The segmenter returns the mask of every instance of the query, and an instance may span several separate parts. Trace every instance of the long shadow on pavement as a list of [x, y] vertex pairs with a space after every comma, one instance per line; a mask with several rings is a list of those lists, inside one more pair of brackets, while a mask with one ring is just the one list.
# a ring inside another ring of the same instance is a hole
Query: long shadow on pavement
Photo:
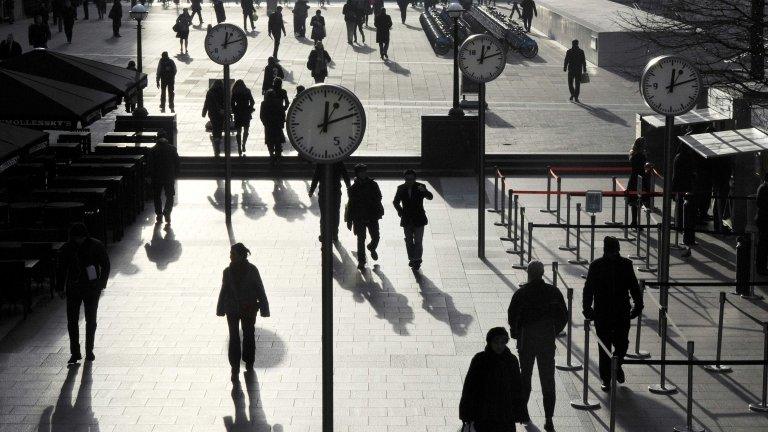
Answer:
[[72, 404], [72, 395], [77, 375], [80, 368], [79, 364], [68, 366], [67, 375], [60, 391], [56, 405], [47, 407], [41, 416], [38, 426], [38, 432], [61, 432], [81, 429], [98, 432], [99, 428], [98, 420], [93, 412], [91, 403], [92, 399], [91, 391], [92, 387], [92, 364], [88, 362], [83, 365], [83, 371], [80, 384], [74, 404]]
[[222, 419], [227, 432], [283, 432], [283, 427], [279, 423], [272, 426], [267, 421], [261, 400], [257, 377], [255, 372], [247, 372], [244, 376], [248, 398], [247, 402], [239, 379], [233, 383], [231, 395], [235, 408], [235, 417], [227, 416]]
[[[435, 285], [433, 281], [419, 271], [413, 270], [414, 276], [420, 288], [419, 294], [422, 296], [422, 308], [436, 319], [445, 322], [450, 328], [452, 332], [458, 336], [466, 336], [468, 328], [473, 320], [472, 315], [460, 312], [456, 307], [452, 296], [442, 291]], [[443, 298], [446, 308], [446, 314], [440, 313], [440, 306], [436, 300]], [[385, 280], [383, 276], [381, 280]]]

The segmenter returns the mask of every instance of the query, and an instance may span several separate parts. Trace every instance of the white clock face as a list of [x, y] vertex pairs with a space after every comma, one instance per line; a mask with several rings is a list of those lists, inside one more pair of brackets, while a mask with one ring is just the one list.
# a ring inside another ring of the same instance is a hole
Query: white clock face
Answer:
[[294, 99], [288, 110], [286, 123], [289, 140], [299, 153], [313, 161], [323, 163], [334, 162], [342, 159], [352, 153], [362, 141], [366, 125], [366, 119], [363, 107], [358, 98], [350, 91], [340, 86], [324, 84], [320, 84], [308, 88]]
[[459, 49], [459, 67], [466, 76], [474, 81], [483, 83], [491, 81], [497, 78], [504, 70], [506, 63], [506, 55], [503, 44], [497, 39], [489, 35], [478, 34], [468, 37]]
[[232, 24], [223, 23], [214, 26], [206, 36], [204, 44], [206, 52], [210, 59], [219, 64], [224, 65], [229, 65], [238, 61], [245, 55], [247, 48], [247, 38], [245, 32], [238, 27]]
[[687, 112], [695, 106], [702, 90], [701, 78], [696, 68], [690, 63], [682, 58], [671, 56], [662, 56], [651, 60], [646, 67], [641, 78], [640, 87], [641, 92], [648, 106], [656, 112], [665, 115], [679, 115]]

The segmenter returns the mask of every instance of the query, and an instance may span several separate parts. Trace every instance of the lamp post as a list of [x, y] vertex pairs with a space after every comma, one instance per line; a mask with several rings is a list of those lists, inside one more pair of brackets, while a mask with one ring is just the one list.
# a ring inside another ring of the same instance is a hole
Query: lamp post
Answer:
[[[136, 79], [139, 80], [142, 72], [142, 42], [141, 31], [142, 27], [141, 23], [148, 16], [148, 10], [143, 4], [139, 3], [131, 7], [130, 14], [131, 18], [137, 21], [137, 66]], [[138, 90], [138, 107], [133, 111], [133, 115], [137, 117], [146, 117], [148, 114], [143, 102], [143, 90], [140, 86]]]
[[458, 34], [458, 19], [462, 16], [464, 9], [459, 2], [452, 2], [446, 9], [448, 14], [453, 20], [453, 105], [449, 112], [449, 116], [463, 116], [464, 112], [459, 105], [459, 88], [458, 65], [458, 53], [459, 49]]

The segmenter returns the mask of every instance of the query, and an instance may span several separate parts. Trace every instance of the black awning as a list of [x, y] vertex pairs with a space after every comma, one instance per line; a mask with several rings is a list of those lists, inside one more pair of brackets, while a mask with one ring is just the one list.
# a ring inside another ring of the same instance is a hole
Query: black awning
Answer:
[[21, 158], [28, 154], [32, 154], [38, 150], [44, 148], [48, 142], [48, 134], [43, 132], [0, 123], [0, 172], [14, 165]]

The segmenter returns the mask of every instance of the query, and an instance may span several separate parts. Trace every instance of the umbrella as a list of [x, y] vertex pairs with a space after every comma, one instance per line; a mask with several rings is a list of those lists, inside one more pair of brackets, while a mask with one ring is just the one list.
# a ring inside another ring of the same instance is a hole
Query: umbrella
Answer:
[[142, 73], [138, 77], [136, 72], [125, 68], [105, 63], [41, 49], [35, 49], [22, 55], [0, 63], [0, 68], [29, 74], [77, 85], [108, 93], [116, 94], [124, 98], [131, 95], [147, 85], [147, 75]]
[[17, 162], [19, 158], [45, 147], [48, 141], [48, 134], [43, 132], [0, 123], [0, 172], [2, 172]]
[[119, 96], [76, 85], [9, 70], [0, 69], [0, 122], [38, 129], [68, 130], [84, 127], [101, 118], [102, 114], [115, 109]]

